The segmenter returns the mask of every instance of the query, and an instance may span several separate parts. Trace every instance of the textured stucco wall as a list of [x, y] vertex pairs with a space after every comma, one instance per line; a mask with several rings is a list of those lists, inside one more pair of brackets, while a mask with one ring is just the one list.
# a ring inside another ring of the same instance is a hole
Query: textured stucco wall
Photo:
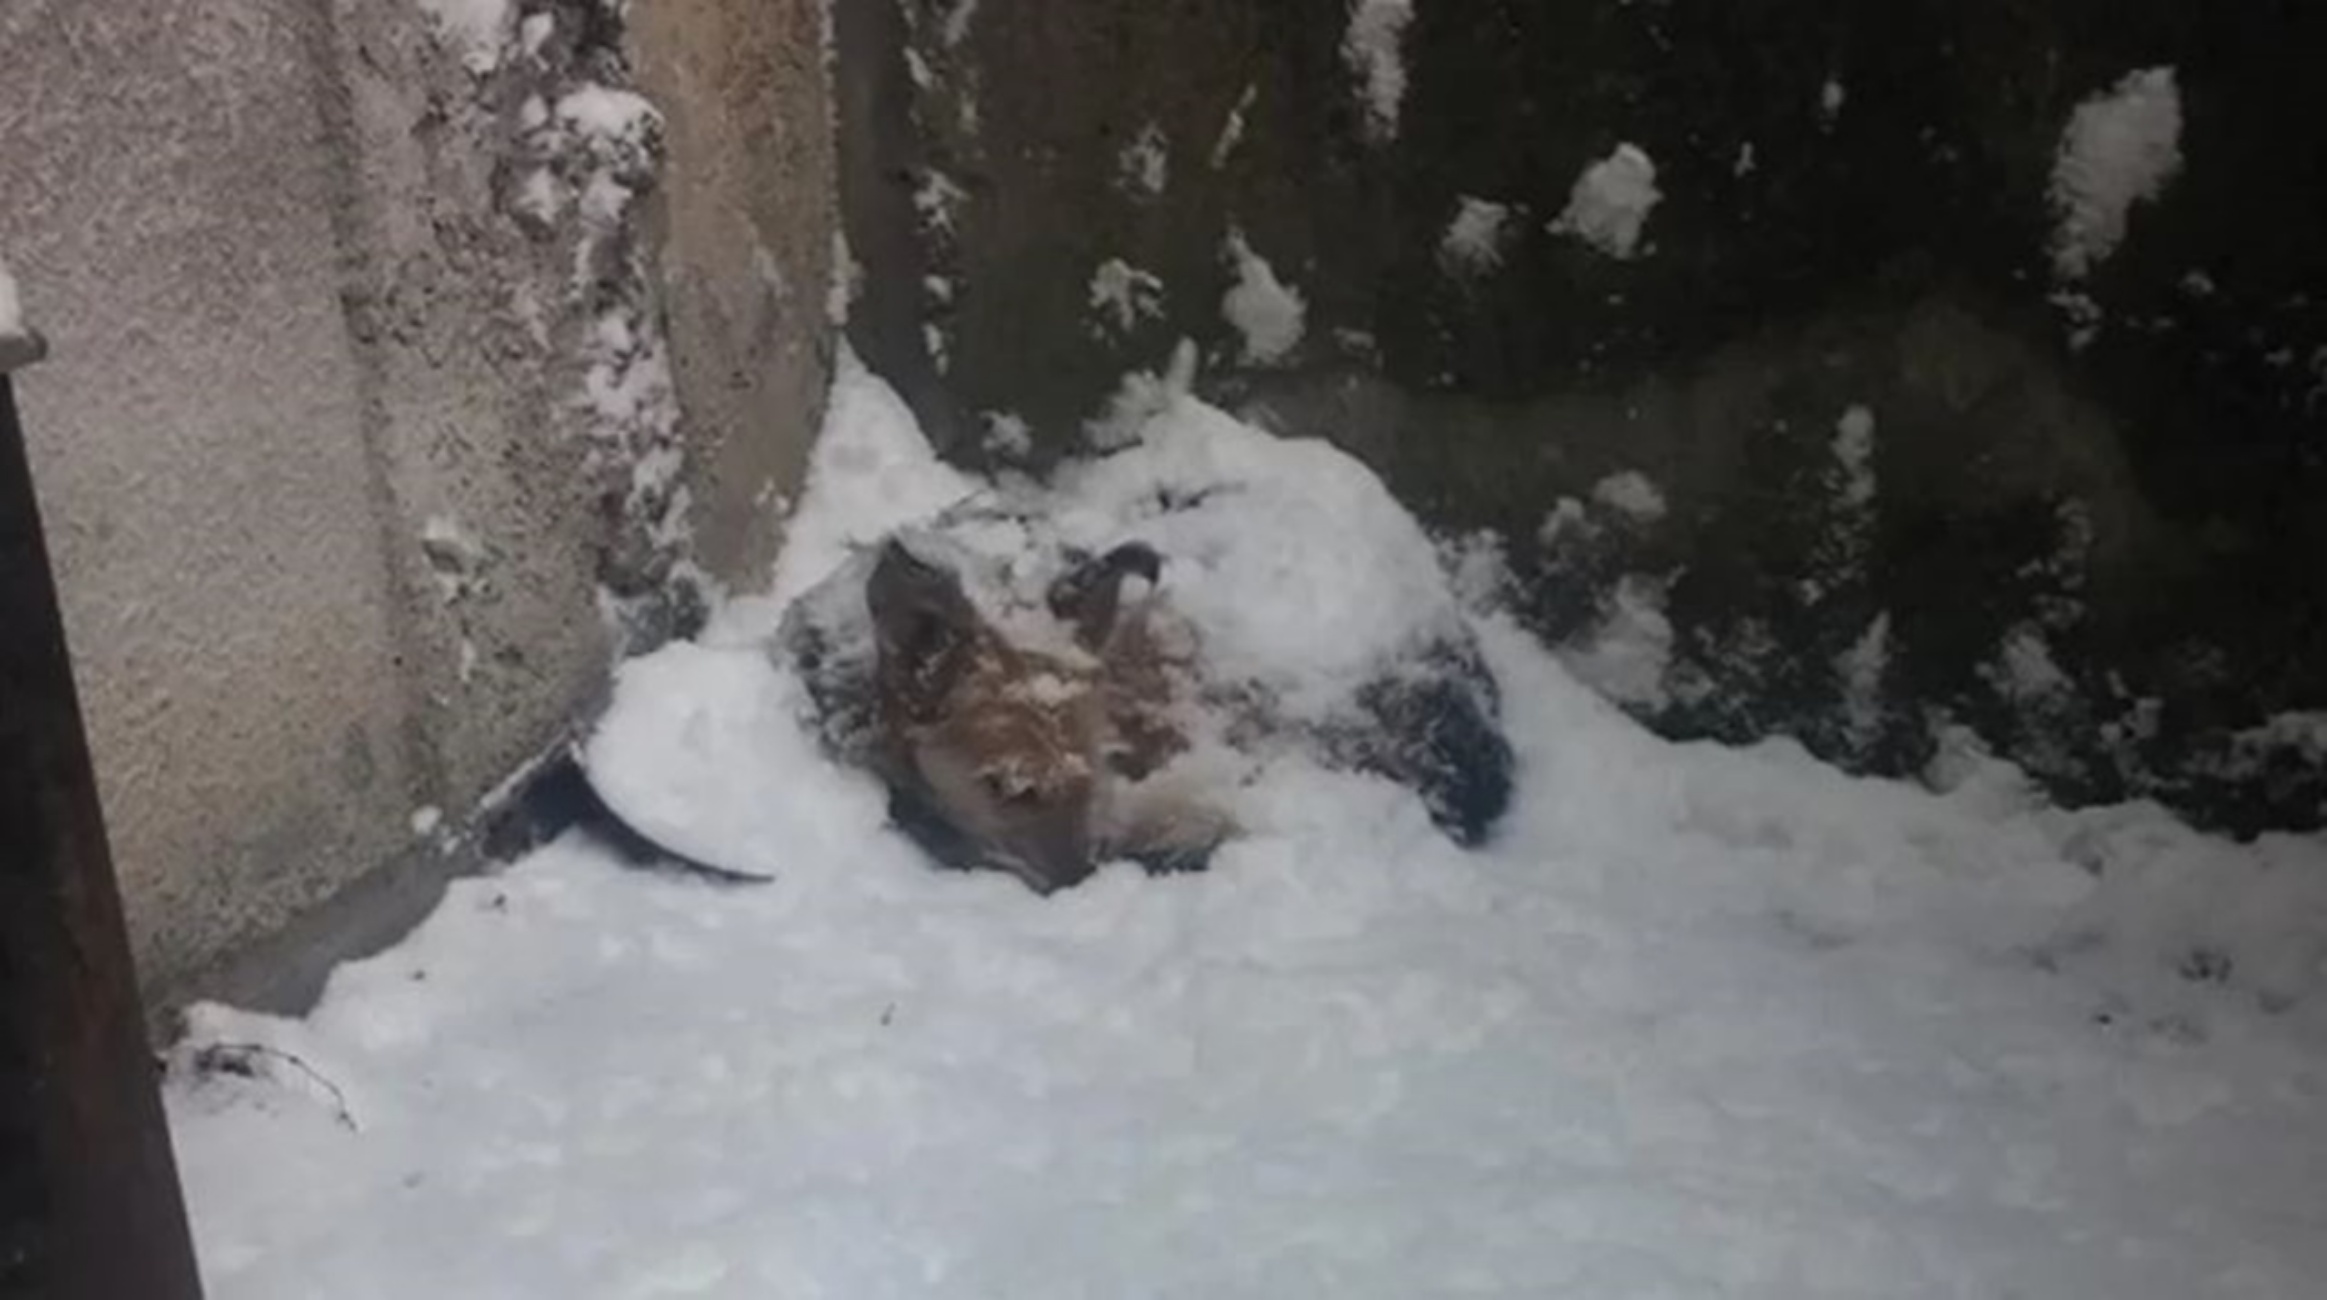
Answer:
[[[772, 500], [792, 490], [830, 352], [821, 294], [834, 233], [821, 47], [811, 8], [656, 6], [655, 65], [688, 105], [666, 117], [629, 99], [638, 55], [618, 9], [595, 0], [520, 0], [486, 33], [440, 30], [417, 2], [234, 0], [154, 9], [124, 0], [29, 0], [0, 7], [0, 240], [55, 354], [19, 384], [143, 980], [166, 999], [212, 987], [266, 999], [270, 974], [220, 959], [255, 950], [309, 990], [326, 959], [389, 936], [473, 850], [478, 802], [588, 710], [612, 654], [687, 626], [697, 577], [748, 582], [773, 548]], [[724, 158], [743, 141], [775, 134], [793, 142], [757, 166]], [[707, 411], [703, 436], [674, 399], [673, 371]], [[766, 361], [726, 389], [700, 380]], [[656, 271], [667, 260], [683, 293], [667, 295]], [[739, 299], [728, 273], [760, 271]], [[733, 262], [736, 221], [755, 236]]]
[[276, 924], [406, 843], [410, 810], [427, 800], [407, 713], [396, 583], [379, 543], [389, 507], [365, 441], [359, 362], [340, 313], [341, 255], [332, 215], [344, 200], [323, 139], [314, 8], [291, 1], [185, 5], [169, 22], [126, 0], [30, 0], [0, 9], [0, 236], [23, 282], [29, 316], [52, 340], [52, 359], [20, 377], [21, 398], [135, 947], [149, 982], [181, 978], [222, 943]]

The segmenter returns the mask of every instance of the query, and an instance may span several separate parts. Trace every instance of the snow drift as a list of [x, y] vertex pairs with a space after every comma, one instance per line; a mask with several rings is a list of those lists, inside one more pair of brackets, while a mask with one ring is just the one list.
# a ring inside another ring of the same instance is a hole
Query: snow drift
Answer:
[[[1492, 843], [1459, 851], [1407, 788], [1292, 751], [1265, 762], [1236, 796], [1241, 831], [1206, 874], [1151, 879], [1122, 864], [1047, 900], [995, 876], [936, 873], [890, 825], [877, 781], [830, 760], [798, 718], [805, 687], [759, 652], [791, 603], [864, 545], [979, 490], [929, 456], [890, 392], [848, 367], [771, 596], [732, 603], [705, 637], [626, 666], [621, 714], [594, 758], [695, 850], [776, 868], [768, 887], [726, 891], [623, 869], [584, 838], [563, 841], [496, 877], [463, 882], [408, 943], [339, 972], [321, 1006], [298, 1022], [203, 1007], [174, 1059], [169, 1098], [210, 1292], [222, 1300], [430, 1295], [1019, 1296], [2308, 1296], [2327, 1261], [2313, 1150], [2327, 1135], [2327, 1029], [2318, 995], [2327, 922], [2327, 852], [2311, 837], [2239, 846], [2197, 835], [2149, 805], [2063, 813], [1967, 739], [1920, 785], [1847, 778], [1791, 746], [1671, 746], [1639, 730], [1500, 616], [1452, 604], [1411, 520], [1365, 496], [1328, 452], [1261, 440], [1192, 403], [1172, 407], [1173, 435], [1068, 476], [1056, 527], [1098, 548], [1140, 520], [1174, 559], [1167, 581], [1222, 654], [1302, 707], [1330, 708], [1382, 660], [1465, 625], [1501, 687], [1517, 794]], [[1170, 511], [1158, 483], [1254, 509]]]

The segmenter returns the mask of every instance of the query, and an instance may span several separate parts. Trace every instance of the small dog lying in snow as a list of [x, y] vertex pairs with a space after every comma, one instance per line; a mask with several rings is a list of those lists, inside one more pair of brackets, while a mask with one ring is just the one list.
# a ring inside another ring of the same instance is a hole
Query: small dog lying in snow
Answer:
[[[889, 791], [892, 820], [942, 865], [1006, 870], [1043, 894], [1078, 883], [1106, 861], [1133, 860], [1153, 871], [1197, 869], [1235, 828], [1227, 807], [1238, 784], [1270, 754], [1290, 745], [1329, 765], [1376, 772], [1418, 792], [1439, 826], [1464, 845], [1481, 841], [1509, 802], [1511, 752], [1499, 728], [1497, 692], [1465, 625], [1368, 678], [1324, 716], [1292, 716], [1265, 682], [1224, 678], [1207, 659], [1204, 638], [1167, 598], [1164, 556], [1143, 541], [1122, 542], [1097, 555], [1061, 548], [1055, 564], [1022, 552], [1006, 565], [988, 563], [940, 530], [891, 537], [857, 556], [789, 610], [776, 646], [805, 682], [819, 733], [835, 758], [878, 774]], [[948, 522], [958, 531], [995, 520], [959, 514]]]
[[[894, 823], [944, 865], [1005, 869], [1044, 893], [1076, 883], [1106, 861], [1137, 860], [1158, 871], [1199, 867], [1245, 816], [1267, 816], [1245, 788], [1286, 761], [1375, 774], [1408, 788], [1451, 839], [1471, 845], [1485, 838], [1511, 799], [1513, 754], [1500, 729], [1498, 690], [1433, 541], [1366, 466], [1320, 440], [1275, 437], [1190, 398], [1171, 398], [1150, 411], [1135, 442], [1058, 467], [1047, 482], [978, 483], [945, 470], [896, 412], [861, 410], [820, 441], [808, 508], [796, 519], [781, 624], [730, 644], [740, 661], [708, 647], [671, 647], [625, 667], [611, 707], [578, 757], [587, 787], [615, 829], [716, 874], [763, 880], [788, 836], [814, 833], [798, 816], [754, 825], [752, 779], [727, 761], [791, 761], [750, 738], [800, 717], [831, 758], [881, 779]], [[749, 684], [765, 671], [750, 643], [775, 664], [772, 693]]]

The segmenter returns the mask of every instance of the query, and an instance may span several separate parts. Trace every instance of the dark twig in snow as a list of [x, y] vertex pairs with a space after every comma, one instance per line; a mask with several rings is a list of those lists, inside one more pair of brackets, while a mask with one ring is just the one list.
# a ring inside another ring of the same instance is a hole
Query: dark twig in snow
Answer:
[[292, 1067], [329, 1093], [332, 1100], [337, 1121], [350, 1132], [360, 1131], [343, 1091], [329, 1079], [295, 1054], [261, 1044], [249, 1043], [213, 1043], [198, 1049], [192, 1059], [192, 1067], [198, 1076], [226, 1075], [258, 1081], [268, 1078], [268, 1073], [259, 1063], [262, 1059], [280, 1062]]

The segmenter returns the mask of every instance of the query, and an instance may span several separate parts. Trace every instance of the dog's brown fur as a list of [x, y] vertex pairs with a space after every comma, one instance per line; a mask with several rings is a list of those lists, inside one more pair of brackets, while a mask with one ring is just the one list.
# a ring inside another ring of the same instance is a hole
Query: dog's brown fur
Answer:
[[876, 642], [878, 762], [892, 789], [907, 793], [952, 833], [959, 865], [997, 865], [1045, 892], [1076, 883], [1109, 856], [1173, 858], [1187, 849], [1151, 841], [1217, 820], [1167, 816], [1127, 794], [1189, 746], [1173, 715], [1187, 660], [1164, 643], [1147, 601], [1125, 608], [1121, 588], [1126, 576], [1155, 577], [1157, 561], [1147, 549], [1127, 547], [1071, 570], [1050, 592], [1051, 612], [1072, 629], [1080, 657], [1040, 653], [1014, 644], [969, 601], [957, 576], [892, 541], [884, 548], [866, 589]]
[[[1137, 542], [1069, 565], [1041, 603], [1004, 591], [992, 594], [1008, 630], [981, 613], [956, 569], [918, 557], [903, 540], [891, 539], [853, 575], [835, 576], [840, 595], [861, 589], [873, 628], [870, 654], [842, 649], [849, 614], [831, 601], [805, 602], [786, 646], [804, 675], [836, 756], [873, 768], [889, 788], [893, 820], [942, 863], [1005, 869], [1043, 893], [1078, 883], [1103, 862], [1129, 857], [1157, 870], [1197, 867], [1234, 829], [1222, 809], [1256, 762], [1295, 746], [1330, 766], [1374, 772], [1417, 792], [1437, 825], [1460, 845], [1482, 844], [1510, 801], [1513, 755], [1499, 727], [1497, 690], [1475, 640], [1459, 628], [1356, 690], [1341, 716], [1296, 722], [1261, 682], [1212, 678], [1194, 630], [1154, 588], [1162, 560]], [[1125, 585], [1136, 576], [1151, 590], [1132, 599]]]

